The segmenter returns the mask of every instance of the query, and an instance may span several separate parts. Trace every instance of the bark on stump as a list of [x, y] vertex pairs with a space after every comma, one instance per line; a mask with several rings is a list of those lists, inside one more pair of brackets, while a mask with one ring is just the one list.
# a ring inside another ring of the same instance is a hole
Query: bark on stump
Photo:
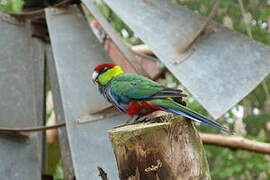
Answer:
[[109, 136], [112, 143], [119, 171], [119, 176], [121, 180], [200, 180], [206, 180], [211, 179], [209, 172], [208, 164], [201, 140], [197, 132], [190, 121], [181, 117], [166, 116], [161, 119], [170, 119], [166, 122], [156, 123], [143, 123], [116, 128], [109, 131]]

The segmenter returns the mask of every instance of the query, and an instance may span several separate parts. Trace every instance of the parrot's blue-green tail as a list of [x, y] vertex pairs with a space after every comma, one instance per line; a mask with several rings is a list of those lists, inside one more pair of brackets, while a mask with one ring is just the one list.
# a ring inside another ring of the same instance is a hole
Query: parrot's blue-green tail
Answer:
[[167, 109], [167, 111], [175, 114], [183, 116], [198, 122], [203, 123], [209, 126], [217, 128], [221, 130], [227, 134], [232, 134], [228, 129], [215, 122], [208, 119], [204, 117], [203, 116], [196, 113], [192, 112], [192, 114], [190, 114], [183, 112], [171, 109]]
[[203, 123], [207, 125], [212, 127], [217, 128], [228, 134], [232, 134], [232, 132], [226, 128], [215, 122], [210, 120], [203, 116], [178, 103], [171, 100], [159, 100], [155, 99], [157, 100], [151, 100], [152, 103], [160, 107], [165, 111], [169, 112], [186, 117], [190, 119], [198, 122]]

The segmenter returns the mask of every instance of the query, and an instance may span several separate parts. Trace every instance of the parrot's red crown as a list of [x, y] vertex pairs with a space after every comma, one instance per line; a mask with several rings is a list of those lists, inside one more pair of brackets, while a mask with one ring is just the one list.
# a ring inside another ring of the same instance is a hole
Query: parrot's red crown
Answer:
[[100, 64], [96, 66], [95, 65], [94, 71], [98, 71], [99, 72], [104, 70], [105, 69], [110, 69], [114, 67], [115, 66], [117, 65], [115, 64], [106, 63], [104, 64]]

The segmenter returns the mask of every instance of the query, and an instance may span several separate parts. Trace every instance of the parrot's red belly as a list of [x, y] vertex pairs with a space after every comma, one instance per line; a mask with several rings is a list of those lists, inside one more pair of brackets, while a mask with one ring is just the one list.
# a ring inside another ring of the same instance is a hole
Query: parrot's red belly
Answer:
[[129, 116], [137, 115], [144, 116], [151, 113], [155, 111], [161, 110], [162, 109], [154, 104], [147, 102], [139, 102], [133, 101], [135, 102], [131, 102], [128, 107], [127, 112]]

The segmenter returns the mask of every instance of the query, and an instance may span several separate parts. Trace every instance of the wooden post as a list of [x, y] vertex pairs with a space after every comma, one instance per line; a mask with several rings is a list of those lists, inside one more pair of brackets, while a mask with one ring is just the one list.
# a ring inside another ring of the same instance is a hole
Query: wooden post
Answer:
[[109, 131], [109, 136], [112, 143], [119, 171], [119, 176], [121, 180], [178, 180], [211, 179], [209, 172], [208, 164], [201, 140], [197, 132], [189, 120], [178, 116], [167, 115], [160, 118], [164, 122], [154, 123], [143, 123], [116, 128]]

